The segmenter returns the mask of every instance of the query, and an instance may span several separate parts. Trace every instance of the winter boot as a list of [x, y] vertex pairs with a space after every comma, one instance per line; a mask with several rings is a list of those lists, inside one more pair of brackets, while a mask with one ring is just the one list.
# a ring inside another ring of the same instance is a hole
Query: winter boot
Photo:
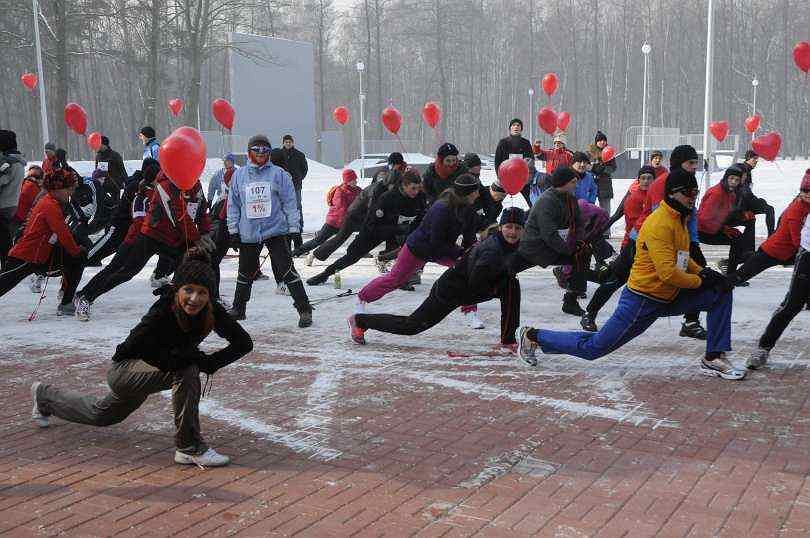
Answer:
[[237, 283], [232, 307], [228, 310], [228, 314], [234, 319], [238, 321], [246, 319], [246, 307], [251, 295], [251, 287], [242, 283], [238, 282]]
[[565, 292], [563, 299], [563, 304], [561, 310], [565, 313], [579, 317], [581, 317], [586, 313], [581, 307], [578, 302], [578, 292]]
[[700, 340], [707, 340], [707, 333], [705, 329], [701, 325], [699, 321], [685, 321], [682, 325], [679, 335], [682, 337], [688, 337]]
[[295, 306], [299, 314], [299, 318], [298, 327], [303, 329], [312, 325], [312, 309], [311, 304], [307, 303], [300, 306]]
[[598, 328], [595, 322], [595, 316], [586, 312], [582, 317], [580, 323], [583, 330], [590, 332], [597, 332]]

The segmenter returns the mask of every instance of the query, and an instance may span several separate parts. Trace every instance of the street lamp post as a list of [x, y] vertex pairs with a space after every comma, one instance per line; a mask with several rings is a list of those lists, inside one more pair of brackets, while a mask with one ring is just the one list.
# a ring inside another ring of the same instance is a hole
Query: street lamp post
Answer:
[[534, 139], [533, 132], [533, 100], [534, 90], [531, 86], [528, 90], [529, 102], [529, 114], [528, 121], [530, 130], [529, 133], [529, 139], [532, 144]]
[[358, 61], [355, 65], [359, 75], [360, 87], [359, 99], [360, 107], [360, 143], [361, 165], [361, 180], [364, 179], [365, 171], [365, 139], [364, 130], [365, 118], [364, 109], [365, 95], [363, 89], [363, 72], [365, 68], [363, 61]]
[[[755, 76], [752, 81], [753, 93], [753, 105], [752, 116], [756, 115], [756, 99], [757, 89], [759, 82], [758, 80]], [[756, 131], [751, 133], [751, 137], [753, 141]]]
[[644, 56], [644, 77], [643, 84], [642, 125], [640, 159], [641, 167], [645, 164], [646, 135], [647, 121], [647, 98], [648, 68], [648, 57], [652, 47], [646, 42], [642, 45], [641, 50]]
[[38, 80], [42, 136], [43, 140], [43, 147], [49, 140], [49, 132], [47, 114], [47, 109], [44, 72], [42, 58], [41, 45], [39, 27], [39, 12], [37, 0], [32, 0], [33, 13], [34, 17], [34, 30], [37, 61]]
[[709, 124], [711, 120], [712, 110], [713, 70], [713, 49], [714, 17], [713, 0], [708, 0], [707, 42], [706, 57], [706, 68], [705, 85], [704, 108], [703, 156], [704, 162], [704, 190], [708, 190], [709, 182], [708, 166], [710, 161], [711, 154], [710, 147], [711, 141], [709, 135]]

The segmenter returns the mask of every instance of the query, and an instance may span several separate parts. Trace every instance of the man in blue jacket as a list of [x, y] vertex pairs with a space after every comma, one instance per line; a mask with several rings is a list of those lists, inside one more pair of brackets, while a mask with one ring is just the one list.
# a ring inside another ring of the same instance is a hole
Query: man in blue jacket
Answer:
[[588, 155], [583, 152], [578, 151], [573, 154], [571, 168], [578, 174], [578, 178], [574, 195], [577, 200], [583, 200], [592, 204], [596, 203], [598, 193], [598, 189], [595, 177], [589, 169], [590, 165], [590, 159]]
[[150, 126], [143, 126], [139, 132], [138, 136], [144, 146], [144, 149], [142, 158], [145, 159], [150, 158], [159, 161], [160, 143], [157, 139], [155, 129]]
[[271, 146], [267, 136], [255, 135], [248, 142], [248, 164], [234, 172], [228, 191], [227, 212], [227, 225], [232, 245], [239, 248], [239, 264], [237, 282], [231, 314], [237, 320], [246, 319], [246, 306], [251, 294], [252, 283], [259, 268], [259, 256], [263, 245], [268, 249], [272, 265], [279, 270], [279, 274], [293, 298], [295, 307], [299, 314], [299, 327], [309, 327], [312, 323], [312, 309], [300, 278], [294, 266], [289, 246], [288, 235], [300, 232], [300, 218], [294, 186], [290, 174], [269, 161]]

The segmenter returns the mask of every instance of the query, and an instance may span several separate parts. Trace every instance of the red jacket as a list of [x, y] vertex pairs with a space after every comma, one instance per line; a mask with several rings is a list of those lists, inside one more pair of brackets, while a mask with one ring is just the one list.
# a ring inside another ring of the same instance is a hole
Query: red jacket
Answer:
[[724, 182], [721, 182], [708, 189], [704, 195], [701, 201], [697, 216], [698, 226], [698, 230], [703, 233], [711, 234], [715, 234], [721, 231], [734, 207], [736, 202], [736, 192], [729, 192], [724, 187]]
[[31, 212], [26, 226], [22, 236], [9, 252], [9, 256], [35, 264], [43, 264], [47, 262], [50, 256], [54, 245], [58, 243], [72, 256], [79, 256], [80, 249], [65, 221], [65, 216], [59, 201], [47, 192], [34, 206]]
[[341, 184], [334, 190], [327, 215], [325, 220], [326, 224], [335, 228], [340, 228], [347, 212], [348, 208], [362, 190], [361, 188], [355, 185]]
[[633, 229], [639, 230], [649, 212], [647, 191], [640, 189], [637, 181], [630, 186], [627, 197], [624, 202], [625, 230], [625, 235], [622, 244], [622, 248], [626, 245]]
[[540, 148], [538, 154], [541, 160], [546, 160], [546, 173], [550, 175], [557, 167], [567, 167], [571, 166], [573, 154], [568, 150], [563, 148], [559, 149], [544, 149]]
[[53, 166], [56, 160], [56, 157], [49, 158], [47, 155], [44, 155], [41, 167], [43, 171], [43, 175], [53, 172]]
[[768, 255], [781, 261], [786, 261], [793, 257], [797, 252], [800, 245], [801, 231], [807, 217], [810, 212], [810, 204], [803, 202], [800, 198], [795, 198], [782, 214], [779, 221], [779, 225], [776, 230], [761, 246], [762, 250]]
[[185, 196], [169, 179], [161, 170], [156, 178], [154, 188], [149, 196], [149, 206], [141, 227], [141, 234], [173, 247], [183, 246], [190, 246], [198, 240], [202, 234], [208, 234], [211, 230], [211, 224], [206, 200], [199, 181], [195, 185]]
[[22, 184], [19, 197], [17, 210], [14, 217], [18, 222], [23, 223], [31, 210], [40, 191], [40, 187], [33, 179], [25, 178]]

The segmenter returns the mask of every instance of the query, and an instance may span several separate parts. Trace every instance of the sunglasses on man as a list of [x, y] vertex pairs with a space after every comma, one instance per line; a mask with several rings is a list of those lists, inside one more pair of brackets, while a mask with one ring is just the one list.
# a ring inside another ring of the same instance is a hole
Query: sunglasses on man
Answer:
[[271, 152], [271, 148], [266, 146], [261, 145], [263, 146], [253, 146], [249, 148], [249, 150], [255, 153], [260, 154], [268, 154]]
[[698, 188], [680, 188], [682, 189], [677, 189], [672, 192], [675, 193], [680, 193], [690, 198], [696, 198], [700, 192]]

